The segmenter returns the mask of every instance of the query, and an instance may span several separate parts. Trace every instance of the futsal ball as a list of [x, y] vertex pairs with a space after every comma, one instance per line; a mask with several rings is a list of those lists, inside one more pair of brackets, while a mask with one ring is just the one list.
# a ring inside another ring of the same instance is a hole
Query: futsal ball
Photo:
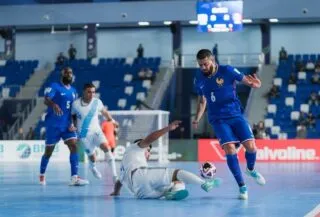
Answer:
[[205, 178], [206, 179], [213, 179], [216, 173], [216, 168], [214, 164], [210, 162], [206, 162], [202, 164], [201, 163], [200, 172], [201, 177]]
[[185, 184], [183, 182], [179, 181], [175, 181], [174, 184], [174, 185], [171, 189], [171, 191], [176, 191], [185, 190]]

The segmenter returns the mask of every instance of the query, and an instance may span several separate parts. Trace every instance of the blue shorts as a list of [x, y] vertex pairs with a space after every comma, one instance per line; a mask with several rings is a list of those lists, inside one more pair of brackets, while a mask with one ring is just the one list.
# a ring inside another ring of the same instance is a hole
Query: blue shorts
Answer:
[[61, 138], [65, 141], [72, 139], [77, 139], [77, 135], [76, 132], [71, 132], [67, 129], [64, 130], [58, 127], [48, 126], [46, 126], [46, 145], [54, 145], [59, 142]]
[[250, 126], [247, 120], [242, 116], [237, 116], [239, 117], [235, 117], [226, 119], [222, 119], [215, 121], [211, 124], [221, 146], [228, 143], [242, 143], [248, 140], [254, 139], [254, 135], [253, 134]]

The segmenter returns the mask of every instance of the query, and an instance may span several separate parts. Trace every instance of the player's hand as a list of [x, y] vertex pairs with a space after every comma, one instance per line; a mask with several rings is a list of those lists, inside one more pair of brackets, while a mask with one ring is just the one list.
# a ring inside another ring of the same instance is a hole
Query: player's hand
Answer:
[[115, 128], [118, 128], [119, 127], [119, 123], [117, 121], [113, 120], [112, 122]]
[[261, 86], [261, 82], [257, 76], [256, 74], [252, 74], [254, 75], [250, 75], [246, 76], [249, 83], [251, 87], [256, 88], [260, 88]]
[[62, 116], [63, 115], [63, 111], [62, 110], [59, 106], [60, 105], [54, 104], [53, 107], [54, 113], [58, 116]]
[[73, 124], [69, 126], [68, 130], [71, 132], [75, 132], [77, 129]]
[[169, 124], [169, 130], [172, 131], [179, 127], [182, 122], [183, 121], [177, 120], [175, 121], [173, 121], [173, 122]]
[[195, 120], [193, 120], [192, 123], [194, 129], [197, 129], [198, 127], [199, 121]]

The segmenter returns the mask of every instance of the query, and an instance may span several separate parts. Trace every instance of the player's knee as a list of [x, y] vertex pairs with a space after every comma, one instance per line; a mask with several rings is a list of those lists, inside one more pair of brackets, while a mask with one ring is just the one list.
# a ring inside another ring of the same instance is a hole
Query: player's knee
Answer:
[[235, 144], [231, 143], [227, 143], [229, 144], [225, 144], [223, 147], [224, 150], [227, 155], [231, 155], [236, 154], [237, 150], [236, 152]]
[[67, 144], [69, 149], [71, 153], [77, 153], [77, 145], [74, 143], [70, 143], [72, 144]]
[[256, 152], [257, 150], [256, 143], [255, 145], [255, 140], [249, 140], [243, 143], [243, 144], [246, 149], [246, 151], [251, 152]]

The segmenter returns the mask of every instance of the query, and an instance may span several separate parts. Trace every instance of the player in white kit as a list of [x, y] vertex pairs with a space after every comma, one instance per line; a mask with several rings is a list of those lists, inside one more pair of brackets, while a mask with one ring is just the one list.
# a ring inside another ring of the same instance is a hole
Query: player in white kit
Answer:
[[150, 156], [150, 151], [152, 147], [151, 143], [153, 142], [163, 135], [179, 127], [181, 121], [174, 121], [166, 127], [156, 131], [147, 136], [146, 138], [137, 140], [127, 148], [124, 154], [120, 170], [120, 178], [116, 183], [114, 187], [114, 192], [110, 195], [115, 196], [120, 195], [120, 191], [123, 184], [125, 184], [130, 191], [139, 199], [159, 199], [163, 197], [169, 200], [180, 200], [186, 198], [188, 195], [188, 191], [184, 188], [184, 184], [197, 184], [208, 193], [213, 187], [218, 187], [222, 180], [217, 178], [216, 179], [204, 180], [194, 174], [184, 170], [162, 167], [149, 167], [147, 161]]
[[91, 170], [93, 174], [96, 178], [101, 179], [102, 177], [101, 173], [97, 170], [96, 165], [96, 157], [94, 151], [96, 147], [99, 147], [105, 152], [107, 160], [112, 169], [113, 177], [114, 182], [118, 179], [116, 170], [115, 161], [114, 157], [109, 148], [107, 140], [101, 129], [99, 119], [99, 115], [103, 115], [108, 121], [112, 121], [117, 127], [118, 123], [113, 120], [110, 114], [106, 109], [103, 104], [101, 100], [95, 97], [95, 91], [96, 89], [94, 85], [90, 83], [84, 85], [83, 92], [83, 96], [74, 101], [72, 105], [72, 110], [73, 120], [76, 124], [79, 138], [79, 142], [84, 146], [85, 150], [89, 157]]

